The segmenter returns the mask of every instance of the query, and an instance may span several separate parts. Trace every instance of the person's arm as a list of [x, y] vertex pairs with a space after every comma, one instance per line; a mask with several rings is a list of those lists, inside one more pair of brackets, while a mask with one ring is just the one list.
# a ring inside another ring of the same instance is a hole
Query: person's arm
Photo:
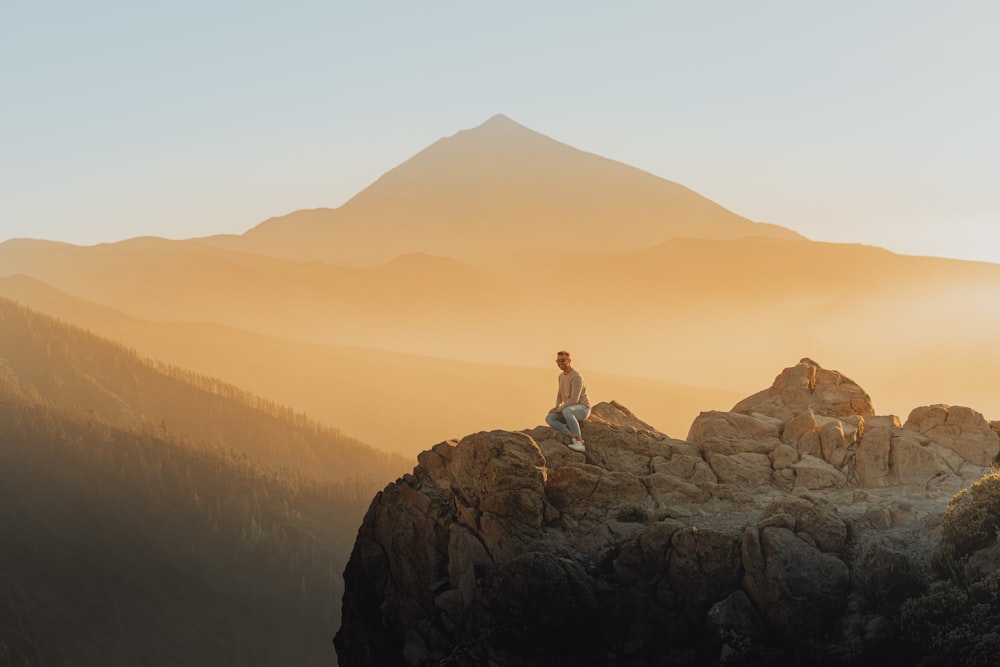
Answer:
[[564, 398], [566, 395], [566, 386], [568, 379], [565, 374], [560, 374], [558, 380], [557, 387], [556, 404], [552, 411], [557, 413], [562, 411], [569, 403]]
[[581, 397], [583, 390], [583, 379], [581, 375], [577, 374], [572, 378], [570, 394], [566, 401], [565, 405], [575, 405], [581, 402]]

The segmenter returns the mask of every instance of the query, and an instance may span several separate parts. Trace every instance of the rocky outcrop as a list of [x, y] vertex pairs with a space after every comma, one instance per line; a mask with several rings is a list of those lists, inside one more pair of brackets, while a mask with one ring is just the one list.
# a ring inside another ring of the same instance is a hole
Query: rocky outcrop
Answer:
[[891, 556], [892, 571], [925, 572], [931, 535], [951, 494], [980, 477], [1000, 452], [1000, 435], [980, 414], [967, 408], [940, 406], [917, 407], [902, 426], [895, 416], [876, 416], [869, 396], [851, 380], [806, 359], [782, 372], [771, 387], [739, 403], [729, 412], [704, 412], [694, 421], [686, 440], [670, 439], [617, 403], [600, 403], [583, 426], [587, 452], [570, 451], [555, 432], [544, 426], [520, 432], [491, 431], [439, 444], [419, 456], [417, 468], [375, 496], [359, 532], [345, 576], [342, 626], [335, 639], [341, 665], [615, 665], [712, 664], [758, 645], [799, 645], [848, 634], [848, 628], [877, 628], [882, 610], [870, 593]]

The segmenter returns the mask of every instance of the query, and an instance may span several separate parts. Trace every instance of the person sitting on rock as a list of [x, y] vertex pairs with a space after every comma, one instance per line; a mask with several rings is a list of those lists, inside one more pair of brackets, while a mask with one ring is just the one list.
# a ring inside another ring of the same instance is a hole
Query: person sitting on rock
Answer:
[[591, 409], [585, 382], [581, 374], [572, 367], [570, 353], [562, 349], [557, 354], [556, 363], [562, 371], [558, 378], [558, 388], [555, 407], [550, 410], [546, 417], [546, 422], [551, 428], [571, 438], [568, 448], [581, 452], [586, 451], [582, 437], [580, 425], [590, 414]]

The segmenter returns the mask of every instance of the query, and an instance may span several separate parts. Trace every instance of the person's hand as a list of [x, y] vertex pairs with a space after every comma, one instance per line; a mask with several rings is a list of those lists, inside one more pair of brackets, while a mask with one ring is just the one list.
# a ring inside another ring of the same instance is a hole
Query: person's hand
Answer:
[[558, 408], [555, 408], [555, 407], [549, 410], [550, 415], [551, 414], [554, 414], [559, 412]]

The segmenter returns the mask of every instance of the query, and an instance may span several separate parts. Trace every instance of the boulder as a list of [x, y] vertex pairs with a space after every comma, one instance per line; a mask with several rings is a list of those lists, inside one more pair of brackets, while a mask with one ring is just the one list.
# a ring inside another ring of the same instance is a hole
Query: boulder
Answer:
[[[813, 439], [818, 443], [819, 426], [814, 410], [810, 407], [803, 411], [793, 415], [785, 422], [781, 434], [782, 442], [799, 450], [804, 439], [811, 443]], [[813, 451], [807, 452], [816, 455]]]
[[771, 459], [764, 453], [736, 453], [732, 455], [713, 454], [709, 453], [706, 457], [709, 465], [721, 484], [729, 484], [754, 487], [769, 485], [772, 480], [772, 474]]
[[[709, 411], [700, 413], [693, 422], [688, 434], [687, 441], [704, 447], [705, 443], [717, 443], [720, 449], [717, 453], [727, 454], [733, 451], [753, 451], [757, 441], [771, 441], [779, 438], [781, 431], [781, 422], [772, 418], [731, 412]], [[720, 451], [727, 443], [733, 443], [732, 451]], [[759, 450], [765, 454], [767, 450]]]
[[761, 513], [762, 522], [773, 516], [789, 517], [793, 524], [784, 526], [793, 532], [808, 534], [819, 549], [825, 552], [839, 551], [844, 547], [848, 532], [846, 523], [839, 515], [835, 506], [813, 494], [806, 493], [793, 496], [783, 496], [769, 503]]
[[786, 637], [818, 636], [827, 631], [844, 609], [850, 578], [848, 566], [835, 555], [822, 552], [786, 528], [768, 527], [759, 530], [750, 527], [745, 531], [742, 549], [745, 572], [743, 587], [767, 624]]
[[654, 473], [641, 479], [656, 509], [664, 509], [679, 505], [689, 505], [693, 503], [702, 503], [708, 501], [710, 497], [710, 493], [698, 485], [688, 482], [677, 476], [666, 473]]
[[892, 482], [892, 474], [890, 470], [890, 454], [893, 428], [881, 423], [868, 426], [856, 452], [854, 464], [857, 477], [860, 485], [867, 488], [879, 488], [889, 486]]
[[846, 479], [845, 474], [824, 460], [809, 455], [803, 455], [800, 460], [792, 464], [791, 468], [794, 472], [794, 490], [811, 490], [839, 488], [845, 485]]
[[686, 608], [693, 608], [704, 614], [712, 604], [728, 595], [739, 586], [743, 575], [741, 556], [741, 536], [736, 534], [693, 527], [675, 531], [672, 536], [668, 575], [668, 580], [676, 602]]
[[846, 424], [841, 420], [826, 418], [820, 428], [819, 435], [822, 459], [836, 468], [842, 467], [846, 462], [849, 451], [855, 448], [860, 429], [852, 424]]
[[781, 474], [792, 469], [792, 466], [800, 460], [798, 452], [792, 447], [783, 444], [771, 452], [769, 456], [773, 470]]
[[928, 446], [931, 441], [926, 437], [914, 431], [901, 429], [891, 435], [889, 462], [892, 484], [927, 489], [946, 482], [955, 477], [954, 473], [942, 457], [932, 448]]
[[668, 571], [671, 545], [674, 533], [685, 528], [685, 524], [675, 520], [668, 519], [650, 524], [631, 538], [623, 542], [614, 564], [619, 584], [635, 584], [641, 576], [643, 581], [655, 581]]
[[855, 416], [875, 415], [869, 395], [853, 381], [836, 371], [827, 370], [807, 357], [794, 366], [785, 369], [776, 378], [772, 386], [739, 402], [730, 411], [745, 414], [761, 413], [778, 419], [784, 422], [801, 413], [811, 409], [818, 415], [845, 418]]
[[654, 473], [660, 473], [676, 477], [695, 485], [718, 484], [718, 479], [707, 462], [701, 456], [685, 454], [676, 454], [669, 460], [659, 457], [654, 457], [650, 463]]
[[956, 453], [973, 465], [985, 468], [995, 463], [1000, 452], [1000, 437], [983, 415], [971, 408], [938, 404], [915, 408], [910, 414], [902, 428], [920, 433], [935, 443]]

